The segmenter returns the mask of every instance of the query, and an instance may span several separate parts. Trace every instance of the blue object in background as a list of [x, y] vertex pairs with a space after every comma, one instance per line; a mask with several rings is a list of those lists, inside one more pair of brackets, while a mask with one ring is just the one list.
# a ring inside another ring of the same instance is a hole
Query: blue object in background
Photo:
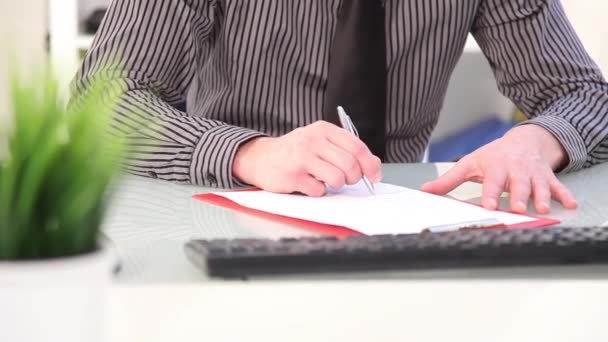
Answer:
[[501, 137], [510, 129], [517, 124], [514, 122], [506, 121], [496, 118], [489, 118], [483, 120], [468, 128], [462, 131], [431, 143], [429, 150], [429, 162], [448, 162], [457, 160], [480, 147]]

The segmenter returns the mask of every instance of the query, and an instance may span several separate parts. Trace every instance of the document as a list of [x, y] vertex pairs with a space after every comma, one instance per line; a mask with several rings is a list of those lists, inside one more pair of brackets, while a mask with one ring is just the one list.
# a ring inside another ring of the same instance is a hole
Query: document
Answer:
[[[375, 184], [375, 194], [371, 195], [363, 183], [337, 189], [328, 188], [326, 195], [322, 197], [311, 197], [294, 194], [280, 194], [263, 191], [239, 191], [215, 192], [211, 194], [223, 197], [242, 207], [286, 217], [347, 228], [368, 235], [418, 233], [427, 229], [457, 229], [483, 222], [494, 222], [510, 226], [532, 223], [539, 218], [499, 211], [490, 211], [476, 205], [404, 187], [383, 183]], [[558, 222], [550, 220], [542, 220], [535, 225], [548, 225]], [[198, 199], [205, 200], [203, 195]]]

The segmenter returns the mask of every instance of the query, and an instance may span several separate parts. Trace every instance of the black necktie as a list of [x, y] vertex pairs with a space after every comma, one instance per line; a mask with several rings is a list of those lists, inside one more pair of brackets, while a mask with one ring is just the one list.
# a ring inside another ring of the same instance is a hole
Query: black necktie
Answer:
[[385, 14], [382, 0], [343, 0], [340, 10], [334, 38], [330, 54], [329, 72], [324, 109], [324, 120], [340, 125], [336, 110], [337, 106], [343, 106], [347, 113], [351, 118], [358, 131], [360, 139], [365, 142], [373, 153], [384, 160], [385, 132], [386, 73], [384, 24]]

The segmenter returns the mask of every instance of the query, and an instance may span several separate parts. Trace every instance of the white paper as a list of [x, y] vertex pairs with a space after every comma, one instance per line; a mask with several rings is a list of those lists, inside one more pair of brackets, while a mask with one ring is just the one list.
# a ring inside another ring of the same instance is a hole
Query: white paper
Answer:
[[225, 197], [243, 206], [281, 215], [310, 221], [347, 227], [367, 235], [418, 233], [425, 229], [437, 227], [465, 226], [471, 222], [496, 220], [507, 225], [535, 221], [531, 217], [502, 212], [486, 210], [475, 205], [403, 187], [383, 183], [375, 184], [375, 194], [371, 195], [363, 183], [350, 186], [346, 186], [338, 190], [329, 189], [324, 197], [310, 197], [292, 194], [278, 194], [264, 191], [218, 192], [214, 194]]

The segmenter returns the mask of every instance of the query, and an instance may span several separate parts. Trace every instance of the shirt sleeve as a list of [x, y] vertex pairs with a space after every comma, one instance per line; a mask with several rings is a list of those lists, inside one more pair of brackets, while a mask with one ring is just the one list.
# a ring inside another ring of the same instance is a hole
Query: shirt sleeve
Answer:
[[569, 156], [569, 163], [561, 172], [573, 171], [603, 162], [608, 161], [608, 86], [598, 67], [586, 52], [570, 23], [559, 0], [483, 0], [472, 28], [472, 32], [494, 71], [500, 91], [514, 102], [529, 118], [522, 124], [535, 124], [547, 129], [561, 142]]
[[72, 85], [73, 101], [90, 88], [94, 81], [104, 84], [103, 88], [120, 99], [113, 117], [113, 128], [129, 138], [130, 153], [125, 165], [126, 171], [139, 175], [183, 183], [229, 188], [240, 185], [232, 176], [232, 162], [238, 146], [246, 141], [263, 133], [188, 114], [178, 109], [180, 103], [184, 103], [198, 65], [204, 57], [205, 43], [209, 40], [212, 24], [209, 13], [214, 10], [215, 1], [171, 0], [114, 0], [110, 6], [92, 44]]

